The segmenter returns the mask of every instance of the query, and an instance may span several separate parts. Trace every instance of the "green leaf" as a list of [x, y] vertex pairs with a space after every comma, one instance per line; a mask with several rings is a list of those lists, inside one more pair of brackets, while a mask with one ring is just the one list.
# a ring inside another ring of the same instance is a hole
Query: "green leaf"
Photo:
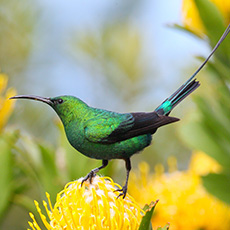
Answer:
[[56, 163], [55, 154], [53, 149], [49, 148], [43, 144], [39, 143], [38, 146], [39, 147], [42, 159], [42, 164], [44, 168], [45, 169], [47, 174], [55, 176], [57, 175], [57, 170]]
[[58, 169], [56, 164], [56, 160], [55, 153], [53, 149], [48, 147], [43, 144], [39, 143], [38, 146], [42, 159], [41, 165], [40, 169], [39, 174], [41, 181], [43, 187], [45, 191], [48, 191], [51, 196], [52, 199], [55, 199], [56, 195], [62, 188], [61, 177], [58, 172]]
[[144, 217], [143, 217], [140, 225], [139, 230], [152, 230], [151, 220], [153, 213], [155, 207], [158, 202], [158, 200], [154, 202], [149, 203], [151, 204], [149, 205], [144, 205], [146, 206], [142, 209], [144, 209], [146, 213]]
[[[207, 33], [207, 35], [210, 41], [210, 46], [214, 47], [226, 28], [225, 24], [225, 20], [223, 16], [216, 6], [215, 5], [215, 4], [208, 0], [195, 0], [195, 3], [197, 7], [199, 14]], [[223, 42], [216, 52], [216, 57], [220, 58], [223, 62], [228, 63], [229, 57], [230, 46], [227, 42]]]
[[[229, 137], [230, 135], [230, 131], [228, 127], [230, 127], [230, 120], [228, 117], [228, 115], [221, 111], [220, 105], [217, 105], [221, 103], [222, 102], [215, 102], [210, 99], [209, 99], [197, 96], [195, 101], [198, 106], [199, 110], [202, 112], [202, 122], [206, 129], [212, 135], [213, 141], [217, 142], [223, 150], [223, 145], [224, 143], [228, 145], [228, 147], [225, 151], [230, 157], [229, 141], [227, 137]], [[223, 90], [223, 86], [221, 89]], [[214, 97], [217, 95], [213, 95]]]
[[2, 218], [5, 210], [9, 204], [10, 202], [10, 198], [12, 195], [13, 191], [12, 180], [13, 162], [10, 144], [8, 143], [6, 139], [0, 136], [0, 170], [1, 168], [0, 178], [0, 218]]
[[197, 38], [202, 39], [204, 38], [200, 35], [196, 33], [192, 30], [183, 26], [182, 26], [178, 24], [172, 24], [174, 25], [170, 25], [168, 26], [179, 30], [182, 31], [186, 32], [196, 37]]
[[204, 187], [206, 188], [208, 192], [212, 194], [221, 200], [229, 204], [230, 204], [230, 175], [228, 174], [217, 174], [211, 173], [207, 175], [202, 177]]
[[206, 128], [202, 122], [194, 121], [190, 121], [182, 126], [181, 125], [180, 132], [183, 139], [188, 145], [194, 149], [203, 151], [215, 159], [224, 167], [229, 168], [230, 166], [230, 156], [223, 152], [221, 146], [213, 140], [213, 137]]
[[167, 224], [163, 227], [158, 227], [157, 230], [168, 230], [169, 228], [169, 224]]
[[[212, 67], [209, 69], [215, 73], [217, 74], [213, 75], [217, 78], [220, 78], [218, 79], [223, 80], [223, 84], [225, 80], [226, 81], [230, 81], [230, 77], [229, 72], [230, 72], [230, 68], [229, 63], [227, 66], [226, 63], [221, 62], [221, 60], [217, 59], [216, 58], [214, 63], [210, 62], [209, 63], [209, 67]], [[204, 62], [204, 59], [203, 60]]]

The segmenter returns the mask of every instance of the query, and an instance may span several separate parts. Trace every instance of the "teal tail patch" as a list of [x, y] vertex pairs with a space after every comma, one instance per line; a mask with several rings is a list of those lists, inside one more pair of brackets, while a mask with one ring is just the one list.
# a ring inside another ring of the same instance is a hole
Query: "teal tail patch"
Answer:
[[220, 45], [224, 40], [230, 31], [230, 23], [215, 46], [209, 55], [201, 65], [189, 79], [174, 93], [168, 98], [159, 106], [156, 108], [155, 112], [156, 112], [161, 115], [169, 115], [173, 108], [185, 98], [197, 88], [200, 86], [199, 81], [196, 80], [195, 77], [206, 64], [211, 57], [215, 52]]
[[161, 115], [169, 115], [169, 114], [176, 105], [178, 104], [190, 94], [197, 88], [200, 86], [200, 82], [195, 79], [191, 81], [189, 78], [190, 81], [188, 81], [184, 84], [175, 92], [168, 98], [159, 106], [154, 111]]

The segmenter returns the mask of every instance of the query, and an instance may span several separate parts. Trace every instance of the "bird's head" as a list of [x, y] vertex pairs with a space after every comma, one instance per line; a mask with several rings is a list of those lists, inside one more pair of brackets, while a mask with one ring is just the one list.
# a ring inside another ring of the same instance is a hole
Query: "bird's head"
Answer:
[[85, 103], [79, 99], [73, 96], [62, 96], [47, 98], [49, 97], [44, 97], [29, 95], [17, 95], [19, 96], [14, 96], [9, 99], [28, 99], [33, 100], [40, 101], [49, 105], [54, 109], [61, 119], [64, 124], [66, 123], [66, 124], [70, 122], [73, 118], [75, 119], [78, 117], [82, 116], [86, 109], [88, 107], [86, 103]]

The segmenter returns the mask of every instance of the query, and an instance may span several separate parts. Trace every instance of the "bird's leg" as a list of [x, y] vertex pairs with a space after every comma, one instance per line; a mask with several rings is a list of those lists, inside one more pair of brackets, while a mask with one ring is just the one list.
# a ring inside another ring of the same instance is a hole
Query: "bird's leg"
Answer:
[[108, 160], [102, 160], [102, 166], [101, 166], [90, 171], [83, 179], [81, 183], [81, 187], [83, 184], [83, 183], [89, 179], [90, 185], [92, 182], [92, 178], [97, 175], [95, 174], [100, 171], [98, 170], [105, 168], [108, 164]]
[[129, 175], [131, 168], [131, 163], [130, 158], [125, 158], [127, 159], [123, 159], [125, 160], [127, 173], [125, 185], [120, 189], [114, 190], [117, 191], [121, 192], [118, 196], [117, 198], [120, 198], [118, 197], [123, 196], [123, 200], [125, 198], [127, 191], [128, 183]]

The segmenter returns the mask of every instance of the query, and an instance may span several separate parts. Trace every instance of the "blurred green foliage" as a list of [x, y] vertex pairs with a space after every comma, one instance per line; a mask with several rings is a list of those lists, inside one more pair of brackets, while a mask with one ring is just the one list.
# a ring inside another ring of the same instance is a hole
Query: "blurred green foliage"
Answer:
[[[26, 0], [16, 1], [18, 0], [0, 0], [0, 34], [1, 32], [0, 41], [0, 70], [10, 75], [11, 77], [10, 81], [14, 80], [14, 85], [22, 81], [22, 78], [19, 79], [20, 74], [26, 67], [27, 63], [33, 44], [33, 35], [35, 24], [35, 16], [34, 1]], [[28, 204], [26, 196], [23, 195], [29, 185], [26, 183], [27, 173], [26, 168], [22, 169], [22, 164], [26, 159], [18, 161], [18, 155], [15, 149], [16, 143], [19, 138], [19, 134], [17, 131], [7, 132], [0, 130], [0, 186], [1, 190], [0, 195], [0, 229], [16, 229], [20, 228], [21, 218], [20, 212], [11, 212], [15, 207], [15, 203], [20, 203], [28, 208], [34, 207]], [[0, 101], [1, 106], [4, 102], [5, 98], [1, 96]], [[1, 107], [5, 111], [7, 114], [7, 107]], [[14, 221], [10, 220], [13, 216]], [[2, 110], [2, 117], [4, 113]], [[1, 88], [1, 94], [3, 93]], [[23, 227], [27, 227], [24, 224]]]
[[[201, 150], [215, 159], [222, 167], [222, 172], [219, 174], [209, 174], [203, 177], [203, 183], [208, 191], [220, 199], [230, 204], [230, 198], [229, 194], [230, 184], [230, 133], [230, 87], [229, 89], [230, 79], [229, 75], [230, 71], [230, 40], [229, 35], [214, 55], [214, 61], [208, 63], [208, 75], [201, 87], [203, 87], [199, 94], [200, 95], [195, 95], [195, 102], [198, 108], [198, 116], [194, 119], [193, 119], [181, 128], [181, 133], [184, 141], [194, 149]], [[208, 1], [196, 0], [197, 7], [201, 18], [207, 33], [209, 43], [211, 47], [216, 43], [226, 28], [223, 17], [213, 3]], [[203, 60], [205, 58], [199, 57]]]
[[143, 49], [142, 44], [142, 38], [139, 30], [127, 22], [122, 23], [106, 24], [98, 31], [85, 31], [73, 40], [74, 53], [78, 60], [87, 66], [91, 65], [107, 79], [110, 84], [111, 89], [115, 90], [118, 96], [123, 100], [128, 102], [133, 101], [133, 97], [139, 95], [144, 89], [141, 83], [145, 74], [146, 67], [143, 60], [142, 53]]
[[13, 0], [0, 0], [0, 55], [0, 68], [11, 76], [14, 76], [20, 72], [24, 68], [26, 63], [28, 59], [28, 56], [31, 50], [32, 44], [33, 39], [32, 39], [34, 27], [36, 13], [33, 7], [34, 5], [33, 1], [29, 0], [19, 0], [21, 1]]
[[6, 135], [2, 136], [1, 134], [0, 141], [0, 147], [1, 151], [0, 152], [0, 169], [1, 167], [0, 180], [1, 193], [0, 200], [0, 217], [3, 217], [5, 210], [9, 204], [10, 200], [11, 195], [12, 197], [13, 191], [13, 186], [14, 186], [12, 182], [13, 178], [12, 168], [13, 162], [12, 160], [13, 156], [11, 151], [11, 147], [7, 140], [5, 139], [10, 139], [12, 138]]

